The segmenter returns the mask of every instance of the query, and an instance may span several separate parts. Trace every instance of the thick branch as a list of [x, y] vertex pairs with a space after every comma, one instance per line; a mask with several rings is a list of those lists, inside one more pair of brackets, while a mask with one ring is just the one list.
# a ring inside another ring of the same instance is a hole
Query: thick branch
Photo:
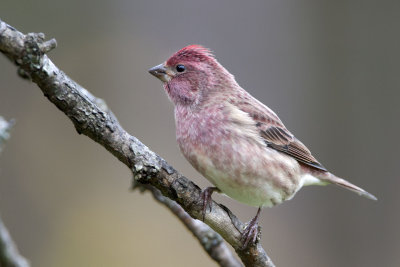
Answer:
[[[86, 135], [103, 146], [133, 171], [135, 180], [143, 184], [150, 184], [160, 190], [163, 195], [175, 201], [192, 217], [196, 219], [201, 219], [202, 202], [200, 196], [201, 191], [199, 187], [179, 173], [162, 158], [150, 150], [136, 138], [128, 134], [119, 124], [113, 115], [101, 108], [88, 97], [85, 90], [55, 66], [45, 54], [49, 49], [55, 45], [55, 41], [44, 42], [44, 34], [29, 34], [25, 35], [0, 20], [0, 51], [17, 64], [23, 77], [28, 77], [40, 87], [46, 97], [71, 119], [78, 133]], [[212, 212], [207, 214], [205, 222], [214, 230], [220, 234], [236, 251], [243, 262], [247, 266], [274, 266], [259, 242], [242, 251], [241, 233], [245, 226], [225, 207], [212, 202]]]

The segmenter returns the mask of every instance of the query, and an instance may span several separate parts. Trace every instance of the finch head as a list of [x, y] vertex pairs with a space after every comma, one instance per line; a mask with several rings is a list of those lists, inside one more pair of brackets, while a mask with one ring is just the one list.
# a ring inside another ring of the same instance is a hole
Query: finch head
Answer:
[[217, 61], [210, 50], [200, 45], [190, 45], [173, 54], [167, 61], [150, 69], [149, 72], [161, 80], [170, 99], [176, 106], [181, 105], [185, 106], [190, 105], [198, 105], [212, 92], [230, 83], [235, 83], [233, 76], [221, 65]]

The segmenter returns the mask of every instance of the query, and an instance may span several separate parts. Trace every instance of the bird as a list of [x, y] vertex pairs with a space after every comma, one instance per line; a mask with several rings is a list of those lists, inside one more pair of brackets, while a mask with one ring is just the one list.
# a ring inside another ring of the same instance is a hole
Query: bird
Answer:
[[335, 184], [372, 200], [378, 199], [363, 189], [329, 172], [311, 153], [309, 149], [286, 128], [276, 113], [251, 95], [237, 83], [233, 75], [218, 62], [211, 50], [200, 45], [189, 45], [176, 52], [164, 62], [150, 69], [149, 73], [161, 80], [168, 97], [174, 105], [176, 139], [181, 152], [193, 167], [214, 185], [203, 190], [201, 194], [203, 201], [203, 222], [210, 205], [212, 192], [222, 193], [242, 203], [258, 208], [256, 216], [249, 222], [242, 234], [243, 248], [255, 242], [258, 231], [258, 218], [263, 207], [271, 207], [291, 199], [303, 186]]

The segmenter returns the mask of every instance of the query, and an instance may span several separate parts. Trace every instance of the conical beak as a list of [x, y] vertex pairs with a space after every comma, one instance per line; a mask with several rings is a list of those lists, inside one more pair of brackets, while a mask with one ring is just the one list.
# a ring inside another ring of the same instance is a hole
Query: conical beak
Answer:
[[167, 73], [167, 69], [165, 67], [163, 63], [162, 63], [148, 70], [150, 74], [154, 75], [156, 77], [162, 81], [164, 82], [168, 82], [171, 78]]

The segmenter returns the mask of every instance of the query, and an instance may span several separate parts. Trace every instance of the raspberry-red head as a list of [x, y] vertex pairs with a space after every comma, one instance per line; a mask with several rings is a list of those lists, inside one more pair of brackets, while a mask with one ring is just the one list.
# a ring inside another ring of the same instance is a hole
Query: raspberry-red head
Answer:
[[232, 75], [221, 65], [217, 61], [210, 50], [200, 45], [190, 45], [174, 53], [166, 62], [152, 68], [149, 72], [164, 82], [164, 87], [169, 97], [175, 105], [198, 105], [212, 92], [220, 91], [224, 88], [230, 88], [230, 85], [236, 84]]
[[214, 57], [212, 53], [209, 49], [204, 47], [200, 45], [190, 45], [183, 48], [175, 53], [167, 60], [166, 65], [171, 66], [173, 66], [181, 62], [195, 62], [210, 61], [215, 58]]

